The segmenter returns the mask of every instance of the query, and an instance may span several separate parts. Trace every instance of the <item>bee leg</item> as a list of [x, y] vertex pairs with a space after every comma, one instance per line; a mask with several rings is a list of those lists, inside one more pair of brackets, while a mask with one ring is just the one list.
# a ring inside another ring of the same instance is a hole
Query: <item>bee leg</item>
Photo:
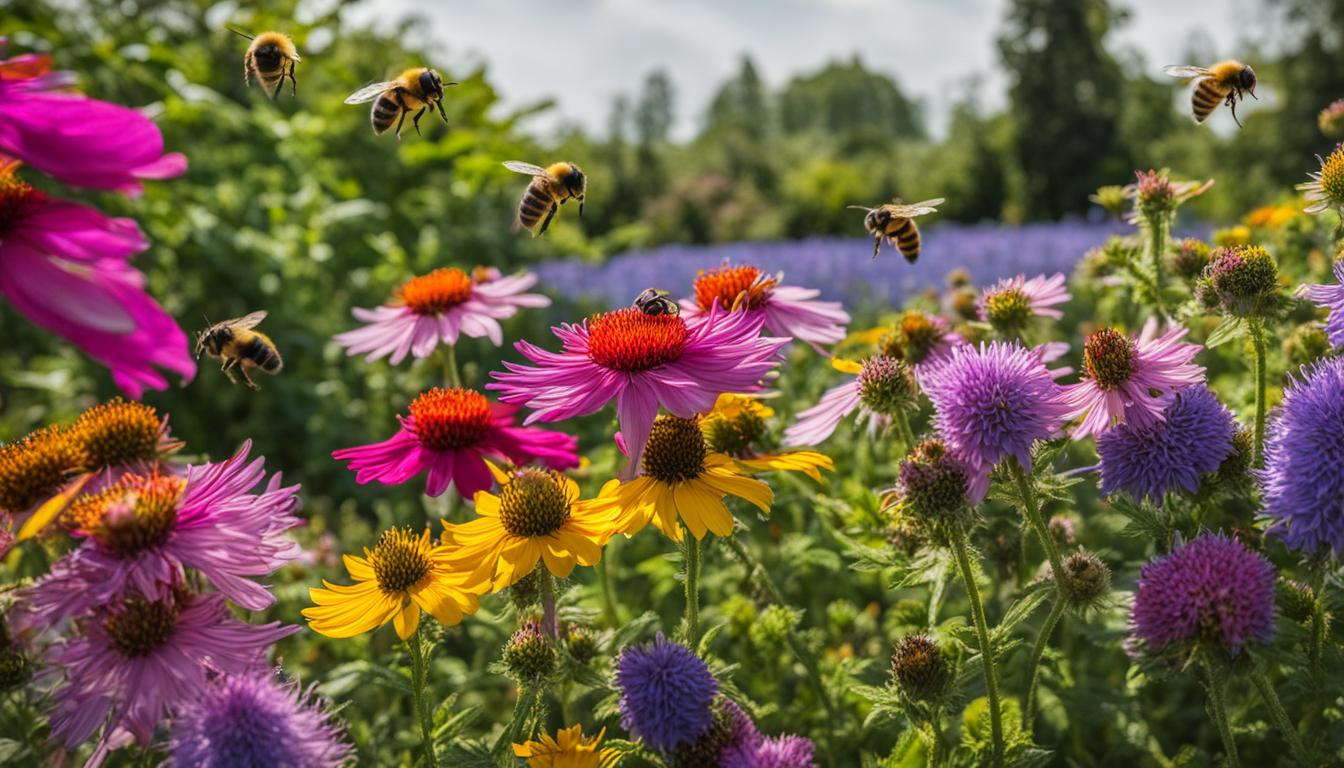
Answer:
[[297, 82], [294, 75], [296, 64], [291, 60], [288, 75], [291, 82], [291, 95], [296, 97], [297, 93]]
[[552, 202], [549, 212], [543, 221], [537, 234], [541, 235], [545, 233], [547, 229], [558, 209], [558, 205], [554, 202]]
[[232, 373], [231, 368], [237, 362], [231, 358], [227, 358], [222, 361], [220, 370], [225, 374], [228, 379], [232, 384], [236, 384], [237, 380]]
[[403, 89], [397, 87], [394, 92], [397, 104], [400, 108], [400, 114], [396, 128], [396, 135], [399, 140], [407, 111], [409, 111], [405, 104], [403, 97]]
[[422, 107], [419, 111], [417, 111], [413, 118], [413, 127], [415, 128], [417, 135], [422, 135], [418, 125], [419, 121], [424, 113], [426, 108]]
[[244, 81], [246, 86], [250, 86], [250, 74], [253, 64], [253, 57], [250, 51], [244, 55]]
[[448, 125], [448, 121], [446, 115], [446, 113], [444, 109], [442, 99], [436, 102], [437, 111], [446, 127]]
[[878, 234], [875, 239], [873, 254], [872, 258], [875, 259], [878, 257], [880, 251], [880, 247], [882, 240], [882, 236]]
[[580, 218], [582, 218], [584, 204], [584, 200], [583, 196], [578, 198], [579, 203], [578, 212]]
[[407, 112], [404, 108], [400, 114], [397, 124], [396, 129], [396, 135], [399, 140], [400, 135], [404, 123], [404, 119], [407, 113]]
[[1236, 113], [1236, 104], [1237, 104], [1235, 91], [1234, 93], [1229, 95], [1227, 102], [1230, 108], [1233, 119], [1240, 128], [1242, 126]]
[[248, 373], [246, 364], [238, 367], [238, 370], [241, 374], [246, 384], [250, 389], [259, 390], [260, 388], [251, 378]]

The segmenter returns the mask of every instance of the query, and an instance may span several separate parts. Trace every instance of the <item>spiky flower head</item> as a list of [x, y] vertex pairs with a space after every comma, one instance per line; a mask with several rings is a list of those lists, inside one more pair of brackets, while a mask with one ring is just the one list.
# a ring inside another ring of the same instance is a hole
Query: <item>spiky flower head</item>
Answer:
[[0, 511], [16, 514], [24, 513], [57, 492], [82, 463], [81, 452], [66, 430], [51, 426], [36, 431], [14, 442], [0, 445]]
[[786, 734], [773, 737], [758, 736], [756, 739], [726, 750], [721, 759], [718, 768], [815, 768], [817, 764], [815, 760], [815, 745], [810, 739], [792, 734]]
[[898, 473], [898, 482], [895, 492], [900, 511], [912, 517], [918, 524], [936, 525], [958, 521], [968, 510], [969, 473], [963, 463], [949, 453], [945, 444], [940, 439], [928, 439], [915, 446], [901, 464]]
[[1051, 517], [1048, 523], [1048, 530], [1056, 543], [1065, 546], [1071, 546], [1077, 541], [1078, 529], [1081, 524], [1080, 518], [1075, 513], [1065, 513]]
[[533, 684], [546, 678], [554, 670], [558, 656], [557, 651], [536, 621], [530, 620], [521, 623], [506, 645], [503, 652], [503, 663], [511, 675], [521, 682]]
[[1212, 248], [1204, 241], [1194, 238], [1184, 238], [1178, 242], [1177, 247], [1170, 257], [1173, 272], [1189, 282], [1199, 278], [1208, 264], [1212, 253]]
[[896, 645], [891, 661], [891, 673], [898, 688], [904, 696], [913, 701], [922, 702], [934, 700], [945, 691], [951, 675], [947, 664], [937, 643], [926, 635], [914, 634], [902, 638]]
[[1282, 538], [1289, 547], [1310, 555], [1327, 548], [1344, 554], [1344, 358], [1332, 357], [1321, 361], [1285, 388], [1283, 400], [1272, 416], [1265, 447], [1264, 468], [1255, 472], [1262, 491], [1264, 513], [1275, 521], [1269, 530]]
[[1268, 643], [1274, 632], [1275, 568], [1266, 559], [1252, 551], [1239, 541], [1220, 534], [1206, 533], [1143, 565], [1130, 618], [1131, 631], [1147, 650], [1156, 653], [1188, 651], [1196, 644], [1210, 646], [1232, 657], [1251, 642]]
[[1260, 316], [1273, 309], [1277, 305], [1278, 291], [1278, 267], [1272, 256], [1261, 246], [1246, 245], [1227, 248], [1220, 248], [1211, 254], [1211, 260], [1205, 271], [1210, 286], [1216, 295], [1224, 312], [1235, 317]]
[[968, 287], [972, 285], [972, 279], [970, 273], [963, 267], [956, 267], [949, 271], [945, 277], [945, 283], [950, 288]]
[[1323, 134], [1329, 138], [1337, 140], [1344, 139], [1344, 99], [1340, 99], [1333, 102], [1321, 111], [1318, 116], [1318, 126]]
[[741, 744], [761, 738], [749, 716], [734, 702], [723, 696], [718, 696], [712, 704], [713, 717], [711, 725], [695, 740], [681, 744], [668, 755], [669, 768], [721, 768], [725, 752]]
[[703, 661], [687, 647], [667, 640], [660, 634], [652, 644], [640, 646], [629, 646], [622, 651], [615, 665], [615, 683], [620, 693], [619, 706], [622, 726], [653, 749], [668, 752], [683, 744], [694, 742], [713, 725], [714, 717], [711, 705], [718, 691], [718, 684]]
[[1066, 597], [1070, 606], [1076, 610], [1084, 610], [1098, 606], [1110, 592], [1111, 584], [1111, 572], [1107, 565], [1095, 554], [1080, 549], [1063, 560], [1064, 581], [1067, 586]]
[[1315, 601], [1315, 593], [1311, 586], [1302, 582], [1280, 576], [1276, 583], [1276, 605], [1282, 615], [1291, 621], [1300, 623], [1305, 621], [1311, 617], [1314, 611]]
[[914, 371], [901, 360], [878, 354], [865, 360], [858, 375], [861, 402], [870, 411], [880, 414], [890, 415], [907, 411], [917, 402], [919, 390]]
[[1138, 219], [1152, 221], [1170, 214], [1186, 201], [1203, 193], [1214, 184], [1212, 180], [1205, 182], [1188, 181], [1182, 182], [1171, 181], [1168, 170], [1135, 171], [1136, 182], [1126, 186], [1124, 190], [1127, 196], [1135, 201], [1135, 216], [1131, 216], [1131, 224]]
[[594, 634], [592, 630], [585, 626], [571, 623], [565, 625], [562, 631], [562, 637], [566, 649], [571, 657], [577, 662], [582, 665], [586, 664], [598, 655], [600, 650], [598, 639]]
[[952, 338], [950, 326], [944, 318], [911, 308], [903, 313], [886, 336], [880, 340], [879, 347], [883, 355], [904, 361], [910, 365], [918, 366], [950, 345]]
[[1199, 489], [1202, 476], [1219, 469], [1224, 460], [1234, 453], [1234, 439], [1237, 429], [1235, 418], [1206, 386], [1196, 385], [1179, 390], [1163, 412], [1164, 419], [1142, 426], [1124, 422], [1096, 437], [1096, 445], [1100, 458], [1101, 490], [1104, 496], [1123, 491], [1138, 499], [1147, 497], [1159, 502], [1166, 493], [1178, 490], [1193, 493]]
[[1304, 209], [1308, 213], [1318, 213], [1332, 208], [1344, 214], [1344, 144], [1340, 144], [1324, 158], [1318, 158], [1320, 162], [1320, 171], [1308, 173], [1312, 181], [1297, 185], [1296, 189], [1305, 193], [1304, 197], [1311, 205]]
[[1119, 217], [1124, 212], [1127, 205], [1128, 197], [1125, 187], [1120, 185], [1106, 185], [1097, 189], [1096, 193], [1089, 195], [1089, 200], [1099, 206], [1110, 215]]

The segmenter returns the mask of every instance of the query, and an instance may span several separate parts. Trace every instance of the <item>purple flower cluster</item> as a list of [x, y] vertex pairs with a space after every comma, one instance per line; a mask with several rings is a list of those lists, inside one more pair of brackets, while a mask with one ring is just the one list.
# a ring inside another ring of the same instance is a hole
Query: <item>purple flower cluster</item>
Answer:
[[1344, 358], [1335, 357], [1321, 361], [1285, 389], [1282, 404], [1275, 410], [1266, 439], [1265, 466], [1257, 475], [1263, 494], [1264, 513], [1275, 520], [1270, 530], [1278, 535], [1292, 548], [1310, 554], [1327, 547], [1344, 554]]
[[1313, 284], [1301, 286], [1297, 294], [1330, 311], [1324, 328], [1331, 344], [1337, 347], [1344, 346], [1344, 259], [1334, 263], [1333, 270], [1336, 280], [1336, 284]]
[[651, 645], [626, 647], [616, 662], [615, 680], [621, 693], [619, 703], [622, 727], [653, 748], [666, 751], [695, 741], [710, 728], [714, 720], [711, 705], [718, 692], [718, 684], [703, 661], [687, 647], [667, 640], [660, 634]]
[[1179, 390], [1164, 411], [1162, 420], [1142, 426], [1124, 422], [1097, 436], [1096, 443], [1100, 457], [1101, 491], [1106, 496], [1123, 490], [1136, 498], [1148, 497], [1159, 502], [1167, 492], [1181, 490], [1192, 493], [1198, 490], [1202, 476], [1217, 469], [1234, 450], [1233, 440], [1237, 427], [1233, 414], [1224, 407], [1207, 387], [1199, 385]]
[[1267, 642], [1273, 637], [1275, 569], [1266, 559], [1250, 550], [1238, 540], [1220, 535], [1206, 533], [1143, 566], [1135, 595], [1130, 621], [1133, 634], [1151, 650], [1157, 652], [1197, 640], [1214, 641], [1233, 655], [1250, 642]]
[[783, 735], [776, 737], [765, 737], [756, 732], [755, 738], [744, 741], [729, 747], [720, 756], [719, 768], [813, 768], [816, 764], [814, 756], [814, 744], [809, 738], [793, 735]]

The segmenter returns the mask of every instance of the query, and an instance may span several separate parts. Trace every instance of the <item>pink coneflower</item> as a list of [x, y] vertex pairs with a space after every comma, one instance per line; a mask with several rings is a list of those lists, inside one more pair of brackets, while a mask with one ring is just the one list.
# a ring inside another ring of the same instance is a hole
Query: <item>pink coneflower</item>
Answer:
[[689, 319], [702, 318], [715, 303], [722, 307], [762, 315], [764, 330], [773, 334], [792, 337], [808, 343], [822, 353], [821, 345], [838, 342], [845, 337], [845, 326], [851, 319], [838, 302], [815, 301], [819, 290], [779, 284], [783, 275], [767, 276], [754, 266], [745, 265], [733, 267], [725, 263], [720, 268], [700, 272], [694, 283], [694, 295], [680, 301], [683, 314]]
[[256, 626], [234, 619], [221, 595], [192, 595], [177, 587], [151, 599], [137, 594], [118, 598], [79, 623], [83, 633], [54, 647], [49, 658], [65, 670], [65, 681], [54, 693], [56, 708], [50, 718], [52, 734], [71, 750], [89, 738], [106, 722], [105, 741], [118, 729], [126, 729], [140, 744], [149, 745], [157, 725], [166, 719], [169, 711], [208, 694], [212, 673], [243, 674], [261, 664], [266, 647], [300, 629], [296, 626], [283, 626], [277, 622]]
[[[185, 172], [187, 159], [179, 153], [164, 154], [163, 138], [157, 126], [140, 112], [123, 106], [88, 98], [75, 92], [53, 90], [68, 87], [74, 79], [66, 73], [52, 73], [49, 56], [30, 55], [0, 60], [0, 153], [13, 157], [67, 184], [137, 194], [141, 193], [141, 179], [165, 179]], [[0, 38], [0, 54], [4, 48], [4, 40]]]
[[555, 421], [593, 413], [615, 399], [620, 429], [630, 449], [631, 467], [637, 467], [660, 405], [680, 418], [691, 418], [712, 408], [719, 394], [757, 392], [762, 377], [778, 364], [780, 350], [789, 339], [760, 336], [763, 316], [748, 312], [728, 312], [716, 304], [702, 320], [690, 325], [680, 315], [649, 315], [634, 306], [598, 314], [578, 325], [564, 324], [552, 330], [563, 341], [563, 351], [553, 354], [521, 340], [514, 346], [537, 367], [504, 362], [508, 372], [491, 374], [498, 381], [486, 387], [502, 392], [501, 400], [535, 409], [526, 422]]
[[478, 267], [470, 274], [458, 268], [441, 268], [409, 280], [397, 289], [389, 303], [372, 309], [356, 308], [351, 311], [354, 317], [368, 325], [335, 336], [335, 341], [346, 348], [349, 355], [367, 354], [368, 362], [390, 356], [390, 363], [399, 364], [409, 354], [422, 359], [433, 353], [440, 343], [455, 345], [461, 335], [475, 338], [488, 337], [497, 347], [503, 343], [500, 320], [511, 317], [522, 307], [546, 307], [551, 301], [543, 295], [523, 292], [537, 282], [536, 274], [526, 273], [503, 277], [497, 269]]
[[866, 415], [870, 434], [889, 423], [889, 418], [898, 411], [904, 412], [914, 405], [920, 393], [913, 369], [900, 360], [878, 354], [860, 363], [835, 358], [831, 365], [842, 372], [854, 375], [853, 379], [827, 390], [816, 405], [798, 414], [798, 420], [784, 431], [785, 444], [795, 446], [817, 444], [826, 440], [846, 417], [857, 410]]
[[[0, 293], [34, 323], [66, 338], [110, 370], [119, 388], [137, 399], [145, 388], [165, 389], [168, 382], [155, 368], [169, 369], [189, 380], [196, 371], [183, 330], [143, 291], [144, 276], [127, 264], [129, 257], [148, 248], [136, 224], [128, 219], [109, 219], [91, 207], [52, 198], [16, 178], [17, 163], [7, 163], [0, 154]], [[0, 134], [7, 130], [0, 116]]]
[[250, 443], [246, 443], [227, 461], [187, 467], [185, 478], [161, 474], [125, 475], [119, 482], [99, 492], [78, 497], [62, 514], [64, 525], [85, 543], [53, 566], [49, 574], [22, 592], [25, 610], [37, 623], [46, 624], [83, 613], [129, 590], [151, 596], [180, 579], [183, 567], [197, 569], [220, 593], [249, 610], [262, 610], [276, 601], [272, 593], [251, 578], [268, 575], [299, 555], [299, 546], [283, 534], [302, 522], [294, 514], [298, 507], [297, 485], [282, 488], [280, 474], [273, 475], [258, 492], [254, 492], [265, 479], [264, 457], [248, 460]]
[[1128, 223], [1135, 224], [1146, 218], [1165, 216], [1173, 212], [1181, 205], [1190, 199], [1203, 194], [1213, 185], [1214, 181], [1210, 180], [1204, 182], [1192, 181], [1175, 182], [1170, 179], [1168, 171], [1164, 170], [1135, 171], [1136, 182], [1122, 188], [1125, 196], [1135, 201], [1135, 208], [1125, 217]]
[[491, 487], [492, 477], [485, 460], [489, 458], [521, 465], [536, 461], [558, 471], [579, 466], [576, 437], [538, 428], [513, 426], [515, 406], [490, 402], [483, 394], [469, 389], [434, 388], [420, 394], [409, 406], [409, 416], [397, 416], [402, 426], [394, 436], [380, 443], [338, 450], [332, 456], [347, 463], [361, 485], [375, 480], [390, 485], [399, 484], [422, 472], [427, 472], [426, 495], [439, 496], [453, 483], [465, 499]]
[[1053, 307], [1068, 301], [1071, 297], [1065, 287], [1066, 277], [1061, 272], [1049, 277], [1040, 275], [1027, 280], [1023, 275], [1002, 279], [982, 292], [978, 306], [979, 318], [1005, 334], [1016, 334], [1025, 328], [1033, 316], [1061, 319], [1064, 313]]
[[1084, 345], [1082, 382], [1065, 386], [1065, 400], [1070, 409], [1069, 418], [1084, 417], [1072, 434], [1077, 439], [1102, 433], [1115, 423], [1126, 422], [1140, 429], [1163, 420], [1163, 413], [1175, 390], [1204, 381], [1204, 368], [1191, 362], [1203, 346], [1180, 342], [1188, 331], [1176, 325], [1157, 337], [1157, 320], [1151, 317], [1145, 324], [1137, 341], [1109, 327], [1090, 334]]

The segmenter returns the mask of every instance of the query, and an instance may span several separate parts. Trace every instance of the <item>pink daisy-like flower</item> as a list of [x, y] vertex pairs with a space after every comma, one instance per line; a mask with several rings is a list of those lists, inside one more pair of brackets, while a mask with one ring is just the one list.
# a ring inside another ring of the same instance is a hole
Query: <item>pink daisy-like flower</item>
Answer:
[[49, 659], [65, 670], [65, 681], [54, 693], [56, 708], [51, 717], [52, 736], [72, 749], [91, 737], [102, 723], [108, 723], [102, 740], [107, 741], [119, 728], [129, 732], [141, 745], [150, 743], [157, 725], [166, 720], [168, 712], [208, 694], [213, 673], [243, 674], [257, 667], [263, 660], [266, 647], [300, 629], [275, 622], [262, 625], [245, 624], [232, 616], [221, 594], [192, 595], [177, 587], [152, 598], [134, 594], [113, 600], [79, 623], [83, 633], [52, 648]]
[[1336, 280], [1336, 284], [1309, 284], [1301, 286], [1297, 292], [1297, 296], [1311, 301], [1330, 311], [1324, 327], [1329, 342], [1335, 347], [1344, 346], [1344, 260], [1334, 262], [1333, 271]]
[[[142, 190], [139, 180], [171, 178], [184, 172], [188, 163], [181, 153], [164, 154], [163, 138], [157, 126], [139, 111], [66, 91], [52, 92], [70, 85], [74, 79], [66, 73], [52, 73], [50, 56], [29, 55], [0, 60], [0, 153], [11, 156], [67, 184], [139, 195]], [[5, 42], [0, 38], [0, 54]]]
[[821, 291], [796, 286], [780, 285], [782, 274], [767, 276], [754, 266], [745, 265], [733, 267], [726, 263], [715, 270], [701, 270], [694, 282], [694, 295], [680, 300], [683, 316], [693, 320], [704, 316], [717, 303], [720, 307], [760, 314], [763, 318], [763, 327], [769, 333], [796, 338], [808, 343], [824, 354], [820, 345], [838, 342], [844, 338], [850, 317], [842, 308], [840, 303], [815, 300]]
[[251, 578], [268, 575], [300, 554], [300, 546], [283, 534], [303, 522], [293, 514], [299, 506], [298, 485], [282, 487], [280, 473], [271, 476], [259, 493], [254, 491], [265, 480], [264, 457], [247, 460], [251, 443], [247, 443], [227, 461], [187, 467], [185, 478], [154, 472], [146, 475], [129, 474], [103, 491], [78, 497], [63, 513], [62, 520], [75, 536], [85, 540], [79, 548], [53, 566], [49, 574], [22, 592], [24, 621], [44, 625], [87, 612], [129, 590], [151, 597], [180, 580], [183, 567], [197, 569], [221, 594], [251, 610], [262, 610], [276, 601], [272, 593]]
[[1040, 275], [1028, 280], [1023, 275], [1002, 279], [982, 293], [978, 306], [980, 319], [1007, 333], [1021, 331], [1034, 316], [1061, 319], [1064, 313], [1053, 307], [1068, 301], [1071, 297], [1065, 287], [1066, 277], [1061, 272], [1049, 277]]
[[409, 280], [397, 289], [390, 303], [372, 309], [356, 308], [351, 311], [355, 318], [366, 323], [363, 327], [336, 335], [335, 341], [347, 349], [347, 355], [367, 354], [366, 361], [387, 357], [394, 366], [411, 354], [418, 358], [426, 358], [441, 344], [456, 344], [460, 335], [476, 338], [487, 337], [497, 346], [503, 343], [502, 329], [498, 321], [511, 317], [522, 307], [546, 307], [551, 301], [543, 295], [523, 292], [537, 282], [536, 274], [526, 273], [503, 277], [497, 269], [478, 267], [470, 274], [456, 268], [442, 268]]
[[789, 339], [760, 336], [763, 318], [759, 313], [729, 312], [715, 304], [701, 321], [689, 325], [680, 315], [649, 315], [634, 306], [599, 314], [578, 325], [564, 324], [552, 330], [563, 342], [563, 351], [553, 354], [521, 340], [514, 346], [537, 366], [504, 363], [508, 371], [491, 373], [497, 381], [486, 387], [500, 391], [502, 401], [525, 405], [534, 410], [525, 423], [561, 420], [594, 413], [614, 399], [622, 433], [630, 449], [631, 467], [638, 466], [660, 405], [679, 418], [691, 418], [712, 408], [719, 394], [759, 391], [761, 378], [778, 365], [780, 349], [789, 343]]
[[832, 366], [843, 373], [852, 374], [855, 378], [825, 392], [818, 404], [800, 413], [797, 421], [786, 429], [784, 437], [787, 446], [814, 445], [827, 439], [847, 416], [857, 410], [867, 417], [869, 436], [886, 426], [895, 412], [909, 410], [917, 401], [919, 390], [914, 370], [899, 360], [879, 354], [860, 363], [832, 358]]
[[49, 197], [15, 177], [16, 163], [5, 164], [0, 155], [0, 293], [34, 323], [68, 339], [110, 370], [119, 388], [138, 399], [145, 388], [164, 389], [168, 383], [156, 368], [174, 371], [189, 381], [197, 368], [189, 352], [186, 334], [166, 312], [143, 291], [144, 276], [129, 265], [128, 259], [148, 246], [134, 220], [110, 219], [91, 207]]
[[409, 416], [397, 416], [402, 426], [394, 436], [380, 443], [338, 450], [331, 456], [347, 463], [361, 485], [375, 480], [390, 485], [399, 484], [422, 472], [427, 472], [426, 495], [439, 497], [453, 483], [465, 499], [491, 487], [492, 479], [486, 457], [521, 465], [536, 461], [558, 471], [579, 466], [577, 438], [560, 432], [512, 425], [518, 407], [489, 401], [484, 395], [474, 390], [433, 388], [419, 395], [409, 406]]
[[1205, 381], [1204, 367], [1191, 362], [1203, 346], [1181, 342], [1188, 329], [1176, 325], [1158, 337], [1156, 318], [1150, 318], [1145, 324], [1137, 341], [1111, 328], [1104, 328], [1091, 334], [1084, 343], [1082, 382], [1065, 386], [1064, 398], [1070, 409], [1069, 418], [1084, 417], [1072, 433], [1077, 440], [1102, 433], [1116, 423], [1125, 422], [1141, 429], [1163, 420], [1163, 413], [1174, 392], [1184, 387]]

